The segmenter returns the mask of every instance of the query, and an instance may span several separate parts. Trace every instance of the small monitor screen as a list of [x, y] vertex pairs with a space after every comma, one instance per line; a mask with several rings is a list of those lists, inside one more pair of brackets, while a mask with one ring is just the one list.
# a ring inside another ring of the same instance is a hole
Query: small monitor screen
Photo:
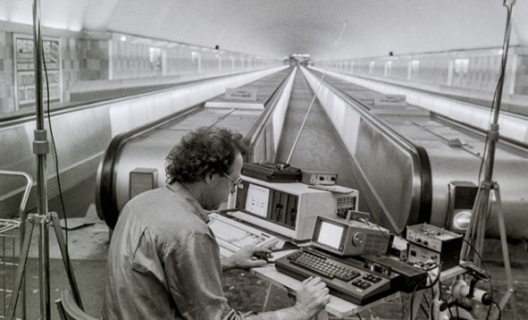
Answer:
[[344, 226], [338, 225], [322, 220], [320, 220], [319, 230], [319, 234], [317, 235], [316, 240], [319, 244], [325, 245], [337, 250], [340, 250], [341, 240], [343, 236], [344, 230]]
[[258, 216], [265, 218], [267, 217], [268, 206], [270, 191], [268, 188], [256, 185], [250, 183], [248, 189], [245, 207], [246, 210]]

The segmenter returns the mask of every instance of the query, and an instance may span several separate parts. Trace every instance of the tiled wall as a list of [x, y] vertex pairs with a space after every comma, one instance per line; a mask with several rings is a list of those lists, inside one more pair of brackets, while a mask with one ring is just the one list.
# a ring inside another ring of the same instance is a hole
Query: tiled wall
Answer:
[[[140, 86], [154, 86], [159, 83], [175, 82], [183, 76], [194, 79], [215, 75], [219, 72], [233, 72], [282, 65], [281, 61], [260, 58], [238, 53], [228, 52], [188, 45], [107, 33], [76, 32], [59, 30], [43, 30], [42, 36], [60, 40], [61, 64], [61, 104], [70, 103], [72, 94], [79, 93], [99, 92], [103, 90], [119, 90], [123, 87]], [[35, 106], [16, 108], [14, 75], [13, 34], [25, 34], [32, 37], [31, 28], [25, 25], [7, 23], [7, 30], [0, 30], [0, 117], [17, 113], [29, 112]], [[151, 63], [151, 48], [158, 48], [162, 53], [163, 69], [159, 63]], [[59, 104], [54, 103], [52, 108]], [[160, 82], [162, 76], [166, 77]]]
[[149, 45], [140, 43], [136, 44], [130, 42], [115, 40], [112, 41], [113, 54], [112, 58], [113, 68], [113, 79], [122, 79], [143, 77], [156, 76], [157, 74], [155, 70], [151, 68], [151, 65], [149, 59]]
[[191, 56], [191, 51], [192, 51], [189, 47], [185, 46], [177, 46], [175, 47], [167, 48], [167, 61], [168, 75], [174, 75], [184, 73], [189, 73], [193, 71], [192, 61]]
[[13, 51], [13, 40], [12, 33], [3, 31], [0, 30], [0, 113], [11, 113], [15, 111], [14, 81]]
[[[409, 55], [332, 61], [330, 68], [332, 70], [363, 76], [400, 82], [407, 85], [426, 85], [442, 90], [450, 90], [457, 93], [470, 92], [475, 95], [488, 98], [492, 96], [496, 88], [499, 77], [502, 57], [500, 48], [467, 50]], [[504, 92], [511, 97], [515, 96], [528, 99], [528, 49], [515, 47], [510, 49], [504, 85]], [[326, 62], [318, 62], [313, 65], [322, 68], [326, 66]]]
[[[61, 49], [62, 98], [63, 103], [69, 102], [69, 89], [72, 83], [82, 81], [108, 79], [109, 70], [108, 67], [108, 46], [107, 41], [93, 40], [80, 40], [74, 37], [60, 37]], [[17, 112], [14, 91], [15, 91], [14, 74], [14, 62], [13, 53], [14, 49], [13, 38], [14, 32], [0, 31], [0, 114], [9, 114]]]
[[79, 79], [80, 81], [101, 80], [109, 79], [109, 40], [89, 39], [81, 39], [79, 42], [79, 55], [78, 53], [81, 69]]
[[516, 75], [514, 89], [515, 94], [528, 96], [528, 54], [521, 54], [517, 56]]
[[108, 40], [98, 40], [71, 38], [61, 38], [61, 55], [62, 63], [61, 67], [63, 91], [62, 92], [62, 102], [66, 103], [70, 101], [71, 84], [81, 81], [100, 80], [108, 79], [109, 73]]

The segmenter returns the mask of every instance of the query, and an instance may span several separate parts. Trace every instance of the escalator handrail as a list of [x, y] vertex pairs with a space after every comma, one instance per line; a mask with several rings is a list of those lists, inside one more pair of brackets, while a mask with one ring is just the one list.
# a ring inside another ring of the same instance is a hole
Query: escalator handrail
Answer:
[[[51, 116], [59, 115], [102, 106], [126, 101], [135, 100], [139, 98], [162, 93], [193, 86], [210, 81], [231, 77], [247, 73], [262, 71], [264, 69], [257, 69], [259, 70], [244, 71], [231, 74], [211, 77], [206, 78], [175, 83], [172, 87], [152, 91], [134, 94], [123, 97], [106, 99], [97, 101], [77, 102], [71, 103], [51, 108]], [[19, 124], [30, 121], [35, 121], [36, 116], [35, 111], [12, 115], [7, 115], [0, 117], [0, 128]]]
[[254, 148], [258, 140], [265, 131], [264, 130], [270, 119], [270, 118], [274, 111], [281, 96], [284, 91], [289, 79], [296, 69], [295, 66], [281, 82], [280, 84], [268, 100], [265, 106], [264, 110], [258, 118], [254, 125], [250, 129], [246, 137], [249, 141], [250, 146], [250, 150], [245, 161], [250, 162], [254, 161], [253, 157], [254, 153]]
[[[203, 107], [204, 103], [200, 103], [183, 110], [174, 113], [149, 123], [140, 126], [128, 131], [116, 135], [111, 141], [103, 156], [103, 158], [99, 166], [96, 179], [95, 201], [99, 218], [104, 220], [112, 230], [115, 226], [119, 214], [119, 210], [117, 204], [117, 195], [115, 191], [115, 168], [118, 156], [123, 146], [130, 140], [146, 132], [163, 125], [180, 117], [186, 116], [197, 111]], [[281, 83], [272, 95], [275, 94], [282, 84]]]
[[119, 152], [126, 142], [143, 133], [165, 124], [179, 117], [185, 116], [200, 109], [203, 103], [179, 111], [157, 120], [153, 121], [117, 135], [112, 139], [104, 154], [97, 173], [96, 180], [95, 201], [99, 218], [104, 220], [112, 230], [115, 226], [119, 213], [115, 189], [115, 176], [114, 171]]
[[392, 141], [397, 143], [402, 148], [408, 151], [413, 161], [413, 168], [415, 168], [415, 178], [418, 178], [420, 183], [420, 192], [419, 190], [420, 199], [413, 199], [411, 204], [410, 217], [414, 212], [418, 216], [408, 223], [413, 223], [427, 222], [430, 220], [432, 207], [432, 181], [431, 166], [426, 149], [414, 143], [388, 126], [385, 122], [377, 118], [368, 112], [368, 106], [325, 81], [326, 86], [335, 94], [360, 113], [362, 118], [366, 120], [373, 125]]

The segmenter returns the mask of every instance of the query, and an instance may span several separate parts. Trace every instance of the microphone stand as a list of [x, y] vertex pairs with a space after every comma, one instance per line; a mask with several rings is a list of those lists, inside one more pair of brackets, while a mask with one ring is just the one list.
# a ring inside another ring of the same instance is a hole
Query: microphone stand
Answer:
[[51, 320], [50, 307], [50, 276], [49, 253], [49, 224], [52, 223], [56, 234], [66, 271], [74, 298], [82, 310], [83, 307], [69, 258], [67, 247], [63, 237], [57, 212], [50, 213], [48, 209], [47, 167], [46, 163], [49, 150], [49, 142], [47, 138], [47, 132], [44, 125], [45, 121], [43, 102], [43, 48], [40, 18], [40, 0], [34, 0], [33, 9], [34, 52], [36, 105], [36, 129], [34, 133], [33, 153], [37, 155], [37, 191], [38, 203], [37, 214], [30, 214], [26, 221], [21, 221], [29, 226], [25, 229], [19, 263], [15, 280], [15, 285], [6, 318], [11, 319], [15, 318], [16, 307], [24, 276], [34, 227], [38, 224], [39, 236], [38, 247], [39, 259], [40, 320]]
[[[512, 24], [513, 8], [516, 0], [504, 0], [503, 5], [508, 9], [505, 35], [503, 44], [502, 55], [501, 71], [496, 91], [496, 98], [493, 102], [493, 120], [488, 133], [488, 139], [489, 145], [484, 155], [485, 167], [485, 173], [483, 181], [480, 184], [469, 225], [465, 235], [465, 241], [462, 246], [461, 259], [467, 259], [472, 261], [475, 265], [479, 266], [481, 262], [478, 254], [484, 249], [484, 237], [486, 229], [486, 224], [491, 212], [490, 194], [493, 189], [496, 201], [497, 216], [506, 275], [507, 281], [507, 291], [498, 305], [502, 310], [510, 298], [512, 299], [511, 307], [514, 315], [514, 319], [517, 319], [517, 314], [511, 269], [509, 253], [506, 238], [506, 232], [500, 192], [498, 183], [492, 180], [496, 148], [496, 144], [499, 139], [499, 126], [498, 121], [502, 96], [509, 45]], [[473, 250], [473, 259], [469, 258], [469, 244]], [[511, 2], [508, 8], [507, 1]], [[496, 316], [495, 311], [492, 318]]]

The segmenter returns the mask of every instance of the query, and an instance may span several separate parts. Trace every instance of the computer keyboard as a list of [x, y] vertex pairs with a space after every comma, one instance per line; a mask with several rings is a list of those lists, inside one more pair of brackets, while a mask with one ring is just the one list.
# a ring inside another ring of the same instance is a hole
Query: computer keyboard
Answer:
[[319, 276], [326, 284], [332, 294], [358, 305], [364, 305], [394, 293], [397, 290], [391, 285], [398, 276], [395, 272], [389, 275], [379, 273], [368, 269], [363, 266], [363, 262], [349, 258], [343, 258], [334, 256], [309, 247], [305, 247], [275, 261], [275, 267], [279, 271], [300, 280], [303, 280], [311, 276]]
[[213, 213], [209, 215], [210, 220], [208, 224], [216, 238], [218, 245], [232, 252], [236, 252], [246, 245], [256, 246], [266, 248], [270, 248], [280, 241], [278, 238], [270, 234], [216, 213]]
[[345, 281], [349, 281], [359, 276], [361, 274], [350, 267], [341, 265], [315, 252], [307, 251], [300, 251], [295, 255], [289, 256], [290, 263], [329, 279], [337, 278]]

